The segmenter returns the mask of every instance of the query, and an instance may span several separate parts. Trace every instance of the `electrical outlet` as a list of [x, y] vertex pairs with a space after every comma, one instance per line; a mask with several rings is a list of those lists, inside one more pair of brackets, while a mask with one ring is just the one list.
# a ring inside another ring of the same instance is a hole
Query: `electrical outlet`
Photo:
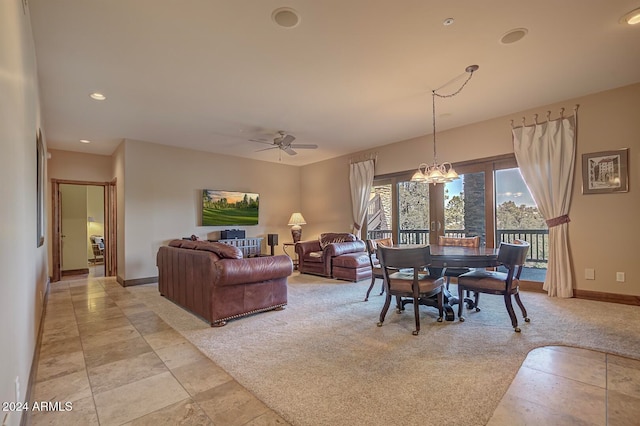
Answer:
[[623, 272], [616, 272], [616, 281], [619, 282], [624, 283], [625, 281], [625, 273]]
[[588, 280], [595, 280], [595, 270], [591, 268], [586, 268], [585, 271], [585, 279]]

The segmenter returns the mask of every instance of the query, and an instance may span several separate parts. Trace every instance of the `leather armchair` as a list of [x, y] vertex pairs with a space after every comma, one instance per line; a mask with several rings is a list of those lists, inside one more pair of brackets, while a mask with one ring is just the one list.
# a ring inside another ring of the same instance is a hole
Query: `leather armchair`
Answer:
[[298, 258], [299, 264], [298, 268], [301, 273], [305, 273], [319, 275], [326, 277], [332, 277], [332, 261], [334, 257], [349, 253], [357, 253], [366, 251], [366, 246], [365, 242], [356, 238], [355, 235], [347, 233], [326, 233], [321, 235], [319, 239], [301, 242], [296, 243], [295, 248]]

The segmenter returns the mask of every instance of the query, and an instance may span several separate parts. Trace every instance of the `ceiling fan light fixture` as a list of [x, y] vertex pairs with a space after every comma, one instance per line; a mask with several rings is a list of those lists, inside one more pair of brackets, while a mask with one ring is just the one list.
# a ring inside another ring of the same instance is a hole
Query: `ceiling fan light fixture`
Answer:
[[103, 94], [98, 92], [94, 92], [89, 95], [92, 99], [100, 101], [106, 100], [106, 96]]

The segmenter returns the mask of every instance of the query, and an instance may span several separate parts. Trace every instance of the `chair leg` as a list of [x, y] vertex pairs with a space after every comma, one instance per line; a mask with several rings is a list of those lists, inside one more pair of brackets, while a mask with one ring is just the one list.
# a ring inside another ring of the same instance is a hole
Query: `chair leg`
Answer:
[[463, 298], [464, 290], [460, 283], [458, 281], [458, 301], [459, 299], [458, 306], [458, 317], [460, 322], [464, 322], [465, 320], [463, 316]]
[[522, 312], [523, 317], [525, 322], [530, 322], [530, 318], [528, 318], [527, 312], [520, 298], [519, 293], [515, 293], [514, 296], [516, 301]]
[[[366, 293], [366, 295], [364, 301], [368, 301], [368, 300], [370, 293], [374, 286], [376, 277], [372, 274], [371, 281], [370, 285]], [[383, 289], [384, 287], [384, 282], [383, 284]]]
[[383, 308], [380, 315], [379, 321], [377, 324], [378, 328], [382, 326], [387, 312], [390, 306], [391, 300], [391, 295], [387, 294]]
[[414, 313], [416, 329], [412, 334], [414, 335], [418, 335], [420, 330], [420, 322], [419, 299], [416, 297], [414, 297], [413, 300], [414, 309]]
[[437, 322], [441, 322], [443, 321], [444, 311], [444, 298], [442, 290], [437, 296], [437, 300], [439, 313], [439, 318], [438, 316]]
[[504, 296], [505, 304], [506, 308], [511, 319], [512, 325], [514, 329], [515, 332], [519, 332], [521, 331], [519, 327], [518, 326], [517, 318], [513, 309], [511, 298], [511, 294], [505, 294]]
[[446, 276], [446, 283], [445, 285], [447, 290], [449, 290], [450, 281], [450, 277], [448, 276]]
[[478, 306], [479, 302], [479, 298], [480, 292], [476, 291], [474, 293], [474, 303], [476, 312], [478, 312], [481, 310]]

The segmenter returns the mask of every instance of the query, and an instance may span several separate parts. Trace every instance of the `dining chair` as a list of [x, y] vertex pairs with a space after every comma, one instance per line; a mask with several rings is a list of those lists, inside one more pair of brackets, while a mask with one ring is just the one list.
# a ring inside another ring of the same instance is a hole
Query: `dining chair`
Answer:
[[438, 322], [443, 322], [443, 277], [430, 277], [428, 269], [431, 262], [430, 247], [426, 246], [406, 248], [388, 247], [379, 244], [377, 251], [377, 256], [381, 266], [384, 278], [384, 284], [386, 295], [385, 301], [377, 326], [381, 327], [391, 303], [392, 296], [396, 296], [397, 302], [397, 313], [402, 313], [405, 304], [413, 302], [416, 329], [411, 333], [418, 336], [420, 329], [420, 314], [419, 305], [433, 306], [433, 298], [436, 298], [436, 303], [439, 313]]
[[[492, 271], [481, 269], [474, 270], [458, 277], [458, 295], [461, 301], [463, 292], [467, 290], [475, 292], [475, 302], [476, 312], [480, 311], [478, 305], [480, 293], [503, 295], [506, 308], [509, 315], [515, 332], [522, 331], [518, 326], [518, 321], [512, 305], [512, 295], [522, 312], [525, 322], [530, 322], [525, 308], [520, 298], [519, 291], [519, 280], [530, 245], [526, 241], [516, 240], [512, 243], [501, 243], [497, 259], [498, 263], [506, 268], [507, 272]], [[464, 322], [462, 304], [458, 305], [458, 311], [459, 321]]]
[[[438, 245], [443, 246], [452, 246], [471, 247], [478, 248], [480, 244], [480, 236], [468, 237], [451, 237], [439, 236], [438, 241]], [[449, 289], [450, 281], [451, 277], [458, 277], [463, 274], [470, 272], [470, 268], [458, 267], [453, 268], [445, 268], [443, 275], [445, 278], [445, 283], [446, 289]]]
[[[393, 240], [390, 236], [389, 238], [371, 239], [366, 240], [366, 244], [372, 273], [371, 276], [371, 282], [366, 294], [364, 301], [368, 301], [368, 298], [374, 286], [376, 279], [384, 280], [384, 278], [380, 264], [377, 258], [376, 252], [378, 245], [381, 245], [389, 247], [393, 246]], [[380, 295], [384, 294], [384, 281], [381, 287]]]

